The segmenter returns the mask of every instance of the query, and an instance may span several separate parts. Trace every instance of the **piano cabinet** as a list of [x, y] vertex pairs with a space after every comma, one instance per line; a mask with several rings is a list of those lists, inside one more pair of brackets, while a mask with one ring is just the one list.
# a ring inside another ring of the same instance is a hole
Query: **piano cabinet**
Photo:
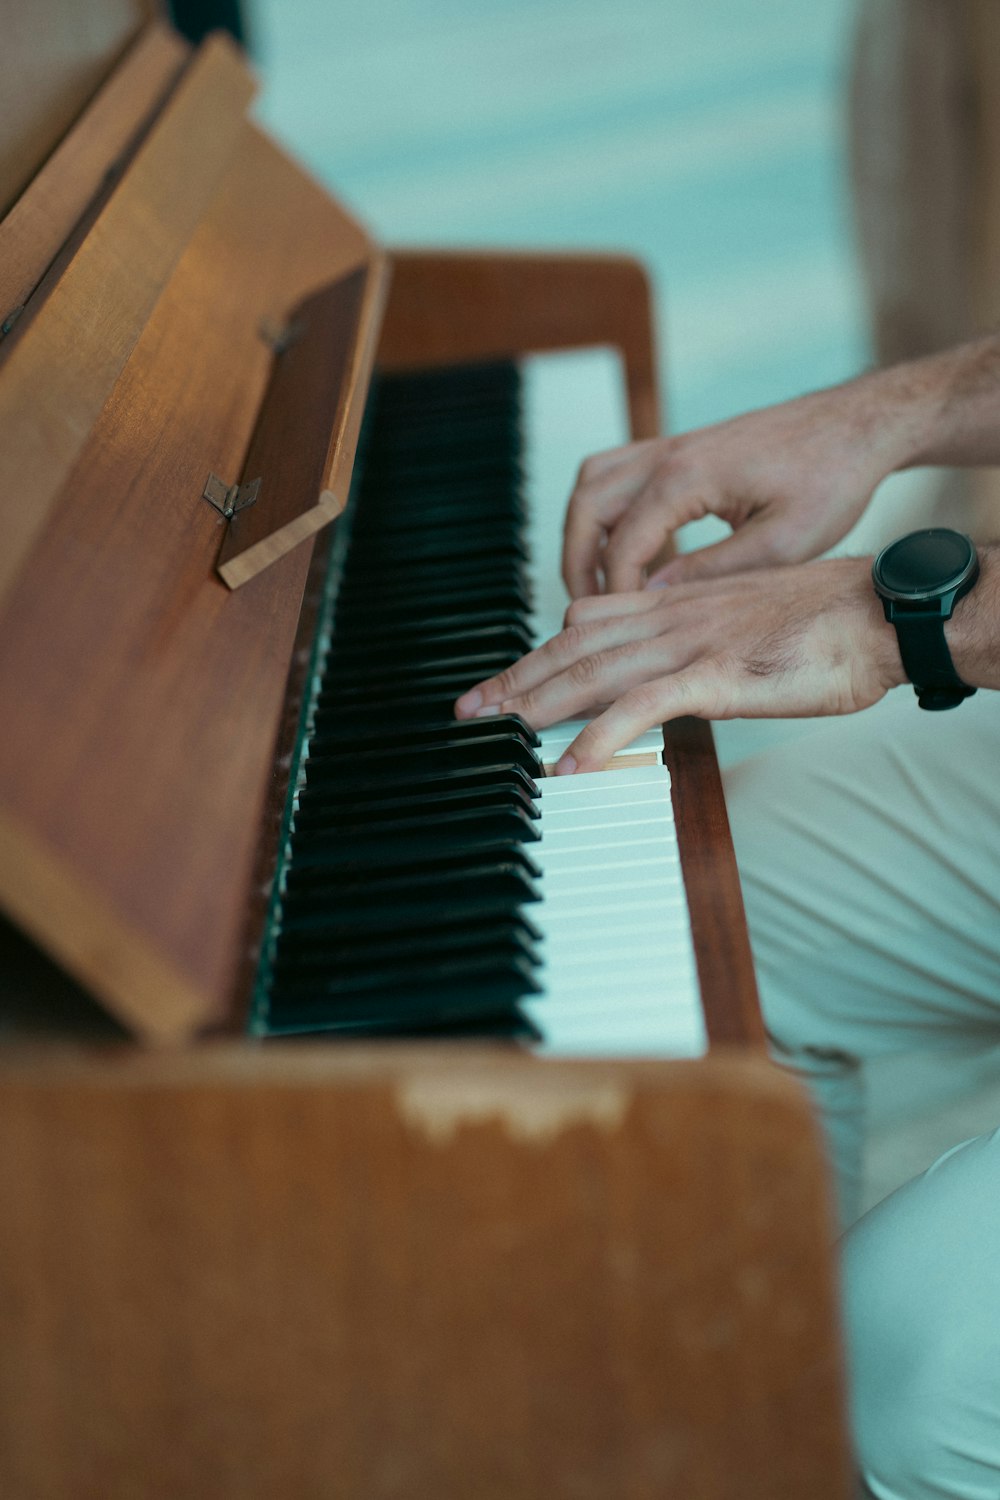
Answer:
[[[270, 876], [322, 567], [312, 537], [345, 503], [371, 374], [607, 342], [621, 350], [633, 433], [656, 432], [659, 406], [648, 283], [628, 257], [388, 251], [244, 116], [253, 82], [235, 48], [215, 37], [193, 54], [144, 6], [102, 0], [82, 30], [67, 0], [20, 6], [14, 44], [0, 56], [0, 179], [11, 205], [0, 225], [0, 699], [8, 708], [0, 751], [0, 903], [6, 913], [0, 1079], [0, 1493], [12, 1500], [278, 1497], [687, 1500], [842, 1500], [850, 1492], [828, 1205], [817, 1132], [799, 1087], [767, 1062], [721, 788], [707, 726], [681, 723], [667, 733], [683, 868], [711, 1052], [696, 1061], [567, 1061], [481, 1044], [253, 1042], [238, 1036]], [[28, 50], [47, 108], [7, 84]], [[330, 335], [298, 339], [303, 307]], [[87, 70], [68, 68], [62, 42], [87, 52]], [[229, 516], [202, 498], [214, 474]], [[239, 506], [257, 477], [260, 497], [241, 525]]]

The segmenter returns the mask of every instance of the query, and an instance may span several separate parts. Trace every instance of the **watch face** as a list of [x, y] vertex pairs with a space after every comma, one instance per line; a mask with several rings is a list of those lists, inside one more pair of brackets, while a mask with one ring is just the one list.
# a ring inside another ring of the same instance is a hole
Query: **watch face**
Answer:
[[932, 528], [910, 534], [891, 544], [878, 557], [873, 571], [880, 588], [891, 596], [913, 599], [936, 595], [959, 584], [976, 562], [976, 551], [969, 538], [962, 534], [946, 528]]

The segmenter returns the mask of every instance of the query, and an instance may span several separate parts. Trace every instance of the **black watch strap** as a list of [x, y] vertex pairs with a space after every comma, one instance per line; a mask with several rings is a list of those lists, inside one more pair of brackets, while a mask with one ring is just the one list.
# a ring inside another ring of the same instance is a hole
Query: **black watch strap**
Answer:
[[976, 689], [964, 683], [955, 670], [944, 633], [944, 621], [940, 615], [910, 615], [898, 610], [893, 612], [892, 622], [895, 626], [903, 666], [917, 694], [920, 707], [929, 710], [942, 710], [954, 707], [975, 693]]

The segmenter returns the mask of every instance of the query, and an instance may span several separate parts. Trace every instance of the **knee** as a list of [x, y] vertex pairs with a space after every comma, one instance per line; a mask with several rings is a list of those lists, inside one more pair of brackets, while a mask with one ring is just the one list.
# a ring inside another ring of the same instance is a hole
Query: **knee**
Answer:
[[976, 1486], [970, 1488], [962, 1477], [967, 1465], [955, 1440], [955, 1411], [950, 1396], [962, 1372], [929, 1343], [921, 1357], [906, 1368], [884, 1369], [877, 1375], [855, 1382], [853, 1401], [854, 1438], [858, 1465], [869, 1489], [880, 1500], [969, 1500], [997, 1492], [982, 1490], [971, 1473], [964, 1476]]
[[916, 1222], [909, 1210], [921, 1207], [919, 1184], [912, 1184], [863, 1219], [845, 1240], [843, 1275], [853, 1428], [858, 1462], [870, 1490], [881, 1500], [980, 1500], [1000, 1494], [1000, 1384], [997, 1361], [996, 1294], [985, 1280], [980, 1285], [976, 1265], [954, 1260], [949, 1251], [947, 1230], [938, 1222]]

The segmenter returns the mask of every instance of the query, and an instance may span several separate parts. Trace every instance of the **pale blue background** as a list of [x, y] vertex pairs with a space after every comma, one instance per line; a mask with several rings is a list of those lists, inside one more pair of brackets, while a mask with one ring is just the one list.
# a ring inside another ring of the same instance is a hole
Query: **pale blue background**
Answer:
[[855, 271], [843, 163], [844, 76], [853, 6], [849, 0], [446, 0], [253, 0], [250, 17], [254, 48], [265, 82], [260, 116], [387, 241], [627, 248], [643, 256], [656, 273], [673, 427], [696, 425], [850, 375], [868, 359]]

